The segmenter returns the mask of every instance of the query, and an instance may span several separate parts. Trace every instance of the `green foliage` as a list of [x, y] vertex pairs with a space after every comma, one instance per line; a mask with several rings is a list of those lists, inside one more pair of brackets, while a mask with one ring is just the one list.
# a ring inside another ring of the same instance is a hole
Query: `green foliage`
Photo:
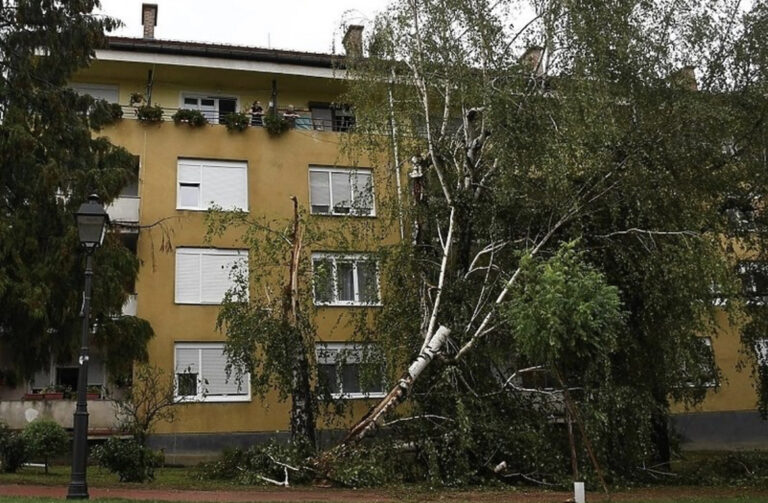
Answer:
[[720, 452], [697, 454], [686, 456], [676, 464], [675, 471], [679, 478], [675, 478], [675, 483], [712, 486], [725, 485], [732, 487], [757, 486], [765, 486], [768, 482], [768, 456], [765, 452], [757, 451], [746, 451], [742, 452]]
[[4, 473], [14, 473], [25, 463], [28, 458], [28, 451], [26, 442], [21, 434], [10, 429], [6, 423], [0, 421], [0, 467]]
[[515, 347], [529, 361], [559, 366], [564, 359], [592, 361], [599, 359], [605, 362], [607, 355], [615, 351], [618, 335], [622, 328], [623, 320], [618, 289], [607, 284], [605, 276], [584, 262], [583, 255], [575, 250], [575, 242], [561, 247], [553, 257], [545, 261], [535, 261], [528, 258], [521, 260], [520, 277], [511, 296], [511, 300], [503, 306], [505, 322], [509, 323]]
[[[757, 260], [768, 260], [765, 226], [768, 218], [759, 195], [768, 193], [765, 171], [768, 48], [764, 34], [768, 13], [764, 1], [739, 9], [727, 2], [636, 2], [592, 5], [557, 0], [540, 4], [531, 24], [509, 27], [508, 12], [516, 12], [522, 1], [395, 2], [374, 22], [368, 43], [369, 57], [351, 63], [350, 76], [355, 83], [341, 101], [354, 104], [358, 120], [354, 132], [342, 138], [349, 154], [388, 156], [387, 166], [411, 165], [410, 187], [388, 201], [378, 186], [377, 214], [393, 227], [402, 215], [407, 244], [379, 246], [382, 268], [394, 285], [368, 328], [361, 318], [357, 333], [382, 344], [390, 362], [410, 361], [436, 324], [451, 328], [451, 350], [427, 370], [409, 393], [421, 413], [448, 418], [435, 426], [414, 420], [413, 429], [432, 438], [425, 459], [433, 480], [482, 477], [499, 461], [515, 467], [497, 477], [557, 481], [570, 471], [567, 434], [553, 425], [547, 430], [540, 423], [563, 421], [561, 376], [581, 414], [600, 461], [611, 477], [640, 477], [638, 466], [668, 462], [672, 445], [668, 424], [671, 399], [688, 404], [701, 402], [712, 373], [698, 336], [718, 334], [717, 317], [743, 322], [747, 314], [753, 327], [744, 338], [747, 349], [765, 332], [768, 311], [743, 295], [735, 263], [747, 254]], [[757, 200], [748, 223], [734, 221], [732, 202]], [[518, 56], [530, 45], [545, 48], [539, 68]], [[467, 421], [460, 439], [443, 440], [455, 427], [452, 421]], [[584, 472], [589, 463], [577, 434], [577, 459]], [[693, 90], [691, 74], [682, 64], [695, 65], [699, 91]], [[535, 456], [517, 452], [515, 442], [526, 443]], [[713, 284], [727, 303], [713, 304]]]
[[236, 131], [241, 132], [248, 128], [251, 120], [250, 115], [243, 112], [233, 112], [223, 115], [220, 119], [220, 123], [225, 125], [228, 131]]
[[291, 123], [284, 118], [278, 115], [274, 115], [270, 113], [268, 113], [263, 116], [263, 120], [264, 126], [268, 133], [272, 136], [279, 136], [291, 128]]
[[[79, 345], [81, 296], [84, 258], [81, 253], [73, 214], [90, 193], [95, 193], [108, 205], [125, 185], [136, 180], [135, 159], [127, 150], [112, 145], [107, 138], [94, 136], [94, 131], [116, 120], [119, 115], [119, 108], [88, 96], [79, 96], [67, 87], [73, 73], [88, 66], [96, 48], [104, 46], [104, 33], [116, 28], [118, 21], [91, 13], [96, 2], [36, 2], [22, 1], [0, 9], [0, 50], [5, 56], [0, 66], [4, 77], [0, 83], [4, 117], [0, 126], [0, 198], [4, 208], [0, 215], [0, 348], [6, 370], [13, 370], [20, 382], [50, 363], [51, 356], [69, 359]], [[139, 260], [111, 232], [96, 254], [92, 317], [99, 325], [120, 309], [136, 276]]]
[[175, 124], [186, 123], [191, 127], [199, 127], [208, 123], [207, 119], [199, 110], [179, 109], [173, 114], [172, 119]]
[[163, 465], [163, 453], [156, 453], [133, 439], [123, 440], [112, 436], [103, 444], [93, 449], [93, 459], [101, 466], [118, 475], [121, 482], [145, 482], [154, 480], [154, 469]]
[[282, 482], [285, 477], [285, 464], [295, 469], [288, 470], [289, 484], [309, 483], [313, 478], [313, 473], [304, 466], [309, 455], [313, 452], [314, 448], [300, 442], [287, 444], [272, 441], [266, 444], [255, 445], [245, 450], [237, 448], [233, 449], [225, 449], [217, 460], [201, 464], [197, 470], [197, 477], [202, 480], [226, 480], [245, 485], [265, 485], [269, 483], [263, 477]]
[[159, 122], [163, 120], [163, 108], [158, 104], [152, 105], [148, 104], [144, 104], [136, 107], [136, 114], [137, 118], [141, 121], [148, 122]]
[[30, 458], [43, 458], [45, 463], [46, 474], [48, 470], [48, 461], [50, 457], [54, 457], [62, 454], [67, 451], [70, 442], [69, 436], [64, 428], [53, 420], [36, 420], [27, 425], [23, 431], [22, 436], [28, 450], [28, 454]]

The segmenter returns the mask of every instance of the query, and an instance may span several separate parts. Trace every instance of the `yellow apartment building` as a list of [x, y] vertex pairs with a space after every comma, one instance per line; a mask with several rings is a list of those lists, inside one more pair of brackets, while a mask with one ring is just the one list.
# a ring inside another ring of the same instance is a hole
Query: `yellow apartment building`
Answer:
[[[212, 204], [274, 219], [289, 219], [292, 215], [291, 195], [317, 219], [376, 218], [376, 194], [385, 184], [387, 166], [346, 157], [340, 146], [343, 136], [355, 120], [348, 109], [335, 103], [345, 86], [343, 58], [331, 55], [153, 39], [157, 7], [144, 4], [144, 38], [110, 37], [108, 47], [98, 51], [93, 65], [73, 76], [72, 88], [123, 105], [124, 117], [99, 133], [138, 156], [138, 184], [126, 188], [108, 210], [113, 221], [129, 224], [122, 236], [142, 261], [134, 292], [123, 312], [149, 320], [156, 334], [149, 344], [150, 362], [177, 375], [177, 393], [184, 401], [177, 422], [160, 425], [150, 442], [170, 456], [199, 453], [286, 435], [289, 428], [289, 402], [270, 401], [266, 404], [252, 395], [247, 382], [240, 384], [226, 378], [222, 334], [214, 329], [220, 301], [232, 282], [228, 272], [232, 265], [249, 259], [234, 232], [206, 243], [205, 213]], [[709, 340], [723, 377], [707, 394], [706, 400], [694, 410], [677, 409], [675, 421], [686, 446], [694, 448], [768, 447], [768, 430], [755, 411], [756, 397], [749, 370], [738, 370], [741, 355], [738, 331], [722, 316], [722, 332]], [[352, 330], [338, 321], [344, 314], [370, 308], [380, 284], [364, 255], [335, 254], [333, 249], [314, 250], [313, 258], [331, 264], [336, 278], [319, 300], [318, 337], [330, 352], [347, 347]], [[50, 417], [71, 428], [73, 401], [31, 400], [25, 393], [76, 379], [76, 366], [52, 362], [50, 369], [37, 374], [26, 390], [0, 390], [0, 415], [17, 429], [40, 415]], [[274, 99], [281, 114], [293, 105], [292, 128], [278, 137], [270, 136], [257, 116], [245, 131], [230, 131], [219, 121], [229, 112], [249, 110], [255, 101], [261, 102], [265, 114]], [[353, 358], [339, 374], [353, 376], [336, 384], [334, 392], [354, 402], [359, 413], [384, 390], [360, 391]], [[114, 415], [108, 400], [89, 401], [91, 436], [113, 432]], [[137, 95], [163, 108], [163, 121], [153, 122], [138, 120], [133, 103]], [[177, 109], [200, 110], [209, 123], [195, 128], [169, 120]], [[106, 376], [97, 354], [92, 358], [89, 385], [106, 385]], [[350, 51], [360, 47], [361, 28], [353, 26], [345, 39]], [[322, 355], [318, 360], [328, 371], [336, 362]], [[361, 186], [372, 188], [373, 197], [366, 201]], [[169, 239], [173, 248], [161, 250], [163, 239]], [[153, 226], [161, 221], [165, 232]]]

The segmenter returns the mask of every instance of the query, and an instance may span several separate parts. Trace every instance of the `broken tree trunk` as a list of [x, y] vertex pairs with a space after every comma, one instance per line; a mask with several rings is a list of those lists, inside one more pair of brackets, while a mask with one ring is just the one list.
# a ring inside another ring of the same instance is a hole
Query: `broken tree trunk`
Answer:
[[386, 415], [404, 400], [413, 384], [431, 361], [441, 350], [450, 332], [448, 328], [440, 326], [429, 342], [410, 366], [408, 370], [390, 392], [375, 406], [352, 428], [347, 436], [339, 446], [343, 447], [358, 442], [377, 428]]

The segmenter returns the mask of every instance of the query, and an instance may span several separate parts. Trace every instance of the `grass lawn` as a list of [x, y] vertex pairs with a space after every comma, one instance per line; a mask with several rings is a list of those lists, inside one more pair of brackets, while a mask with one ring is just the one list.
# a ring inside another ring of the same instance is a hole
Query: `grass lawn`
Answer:
[[[639, 503], [645, 501], [656, 503], [764, 503], [767, 501], [765, 497], [743, 496], [743, 497], [686, 498], [678, 499], [632, 499], [628, 500], [620, 499], [612, 499], [617, 503], [622, 501]], [[62, 501], [61, 499], [49, 498], [25, 497], [5, 497], [0, 494], [0, 503], [58, 503]], [[119, 499], [106, 499], [96, 498], [92, 500], [104, 503], [135, 503], [137, 500]], [[552, 502], [553, 503], [563, 501], [560, 499], [554, 499], [550, 500], [538, 498], [534, 500], [530, 499], [521, 499], [522, 502], [534, 501], [542, 503]], [[452, 503], [468, 503], [475, 500], [466, 500], [456, 499], [444, 500], [437, 498], [426, 501], [449, 501]], [[286, 499], [274, 503], [299, 503], [299, 500], [294, 500]], [[160, 503], [160, 500], [142, 500], [142, 503]], [[494, 500], [488, 499], [479, 500], [488, 503]], [[313, 503], [302, 499], [300, 503]], [[365, 503], [366, 499], [359, 499], [359, 503]], [[350, 500], [345, 499], [342, 503], [351, 503]], [[324, 501], [320, 503], [333, 503], [335, 502]], [[404, 500], [414, 502], [420, 500]], [[506, 499], [502, 501], [515, 501]], [[2, 488], [0, 485], [0, 492]]]

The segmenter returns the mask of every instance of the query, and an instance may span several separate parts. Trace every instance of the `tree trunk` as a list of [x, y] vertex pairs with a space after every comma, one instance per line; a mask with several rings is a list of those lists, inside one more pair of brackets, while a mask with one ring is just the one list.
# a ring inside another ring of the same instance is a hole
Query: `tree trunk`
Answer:
[[302, 242], [297, 199], [291, 196], [294, 208], [294, 222], [292, 236], [292, 248], [289, 269], [289, 280], [286, 287], [284, 313], [287, 320], [294, 334], [291, 393], [292, 397], [291, 420], [291, 441], [306, 441], [314, 448], [316, 439], [312, 389], [310, 384], [308, 350], [299, 323], [298, 278], [298, 273]]
[[652, 393], [656, 406], [653, 411], [651, 422], [652, 429], [651, 434], [652, 441], [656, 449], [657, 462], [664, 468], [669, 468], [669, 464], [671, 460], [671, 451], [669, 425], [669, 418], [667, 413], [669, 405], [666, 394], [655, 386]]

